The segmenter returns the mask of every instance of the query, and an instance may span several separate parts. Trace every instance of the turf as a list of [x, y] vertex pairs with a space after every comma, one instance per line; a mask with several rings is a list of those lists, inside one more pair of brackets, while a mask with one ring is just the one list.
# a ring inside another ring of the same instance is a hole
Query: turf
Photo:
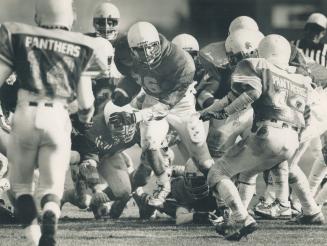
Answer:
[[[138, 219], [138, 210], [132, 198], [123, 213], [120, 219], [116, 220], [95, 220], [90, 212], [84, 211], [65, 203], [61, 216], [57, 237], [59, 246], [90, 246], [113, 245], [132, 245], [157, 246], [173, 245], [184, 246], [199, 245], [203, 246], [214, 245], [255, 245], [327, 245], [327, 225], [321, 226], [296, 226], [286, 225], [284, 221], [278, 220], [274, 221], [262, 220], [258, 220], [259, 228], [256, 232], [241, 240], [241, 243], [227, 241], [214, 232], [214, 227], [207, 225], [199, 225], [175, 226], [174, 221], [165, 215], [159, 214], [156, 220], [142, 221]], [[16, 225], [0, 225], [0, 246], [25, 246], [26, 242], [23, 237], [21, 228]], [[71, 187], [70, 179], [68, 173], [66, 187]], [[258, 186], [262, 187], [262, 179], [258, 178]], [[134, 153], [133, 158], [137, 162], [138, 155]], [[325, 216], [327, 216], [327, 209], [325, 206], [324, 211]]]

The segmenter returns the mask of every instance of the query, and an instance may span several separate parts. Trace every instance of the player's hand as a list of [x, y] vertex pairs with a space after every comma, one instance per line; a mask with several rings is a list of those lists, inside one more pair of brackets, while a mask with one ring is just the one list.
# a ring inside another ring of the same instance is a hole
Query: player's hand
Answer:
[[217, 112], [212, 112], [208, 111], [204, 112], [201, 113], [199, 119], [203, 121], [207, 121], [213, 118], [216, 119], [221, 120], [226, 119], [229, 115], [224, 111], [226, 110], [222, 110]]
[[98, 207], [102, 204], [105, 203], [110, 202], [110, 200], [106, 193], [105, 193], [102, 191], [95, 191], [97, 192], [93, 193], [90, 205], [90, 207]]
[[134, 113], [124, 112], [115, 112], [109, 116], [109, 124], [111, 124], [115, 126], [116, 127], [131, 125], [136, 123], [136, 117]]

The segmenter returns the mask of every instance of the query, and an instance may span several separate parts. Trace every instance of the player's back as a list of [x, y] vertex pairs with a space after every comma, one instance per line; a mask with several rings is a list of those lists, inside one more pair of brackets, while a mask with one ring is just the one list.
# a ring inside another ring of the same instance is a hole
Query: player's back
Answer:
[[83, 72], [87, 68], [90, 73], [103, 70], [106, 64], [103, 64], [94, 61], [96, 48], [101, 45], [102, 41], [97, 39], [88, 37], [84, 35], [60, 29], [47, 29], [20, 23], [5, 23], [1, 26], [0, 33], [2, 46], [0, 49], [0, 58], [15, 70], [19, 79], [19, 84], [20, 88], [36, 94], [42, 96], [53, 98], [57, 98], [70, 99], [74, 98], [76, 86]]
[[[308, 101], [311, 80], [310, 77], [295, 73], [295, 67], [291, 67], [287, 70], [281, 69], [264, 59], [260, 58], [251, 58], [243, 61], [238, 65], [239, 68], [243, 69], [244, 73], [249, 74], [249, 66], [253, 68], [254, 75], [251, 80], [253, 81], [251, 86], [254, 88], [261, 88], [262, 93], [260, 97], [253, 105], [256, 120], [262, 120], [271, 119], [280, 120], [291, 123], [300, 127], [304, 127], [304, 120], [303, 116], [304, 108]], [[233, 77], [234, 82], [240, 81], [246, 77], [248, 80], [252, 76], [238, 76], [239, 70]], [[235, 90], [237, 83], [232, 85]], [[255, 77], [259, 74], [260, 79]]]

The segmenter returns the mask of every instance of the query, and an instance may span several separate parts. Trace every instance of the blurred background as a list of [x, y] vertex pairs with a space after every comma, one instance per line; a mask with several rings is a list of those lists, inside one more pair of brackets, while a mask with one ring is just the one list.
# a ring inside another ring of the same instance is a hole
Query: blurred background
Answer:
[[[133, 22], [140, 20], [144, 20], [152, 22], [158, 29], [170, 39], [181, 32], [193, 34], [199, 41], [200, 45], [204, 45], [210, 42], [222, 40], [226, 38], [229, 24], [235, 17], [242, 15], [247, 15], [255, 19], [258, 23], [261, 30], [264, 34], [277, 33], [284, 35], [287, 39], [293, 39], [301, 37], [303, 28], [306, 20], [312, 12], [320, 12], [327, 15], [327, 0], [112, 0], [111, 2], [115, 4], [120, 10], [121, 14], [120, 28], [122, 32], [126, 31]], [[0, 23], [6, 21], [17, 21], [34, 24], [34, 0], [0, 0]], [[87, 32], [92, 31], [92, 14], [96, 4], [105, 0], [75, 0], [77, 12], [77, 20], [74, 27], [74, 31]]]

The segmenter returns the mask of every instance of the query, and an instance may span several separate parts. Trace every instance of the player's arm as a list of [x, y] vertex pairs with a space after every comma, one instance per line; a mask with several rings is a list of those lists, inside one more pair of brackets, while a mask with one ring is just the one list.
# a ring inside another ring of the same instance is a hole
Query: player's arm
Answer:
[[242, 60], [237, 66], [231, 78], [232, 86], [232, 91], [228, 93], [225, 97], [215, 103], [207, 109], [201, 115], [201, 119], [206, 120], [213, 118], [222, 119], [226, 118], [231, 115], [248, 107], [261, 96], [262, 90], [262, 80], [261, 82], [260, 72], [256, 66], [249, 60]]
[[213, 77], [207, 74], [204, 78], [199, 84], [196, 88], [197, 92], [196, 99], [198, 104], [202, 109], [206, 108], [210, 106], [214, 103], [215, 98], [214, 96], [215, 92], [219, 89], [219, 85], [220, 85], [219, 81]]
[[106, 40], [102, 38], [96, 38], [92, 40], [93, 54], [85, 67], [83, 72], [77, 85], [78, 116], [81, 122], [86, 123], [90, 123], [92, 119], [94, 112], [94, 97], [92, 89], [92, 79], [97, 78], [103, 74], [107, 74], [110, 70], [113, 54], [113, 48], [111, 44]]
[[1, 25], [0, 28], [0, 79], [0, 87], [1, 87], [12, 73], [13, 71], [13, 50], [11, 42], [10, 34], [5, 25]]
[[121, 78], [112, 94], [112, 100], [114, 104], [121, 107], [126, 105], [132, 101], [135, 96], [137, 96], [141, 89], [141, 86], [137, 84], [134, 78], [130, 76], [126, 76], [126, 77]]

